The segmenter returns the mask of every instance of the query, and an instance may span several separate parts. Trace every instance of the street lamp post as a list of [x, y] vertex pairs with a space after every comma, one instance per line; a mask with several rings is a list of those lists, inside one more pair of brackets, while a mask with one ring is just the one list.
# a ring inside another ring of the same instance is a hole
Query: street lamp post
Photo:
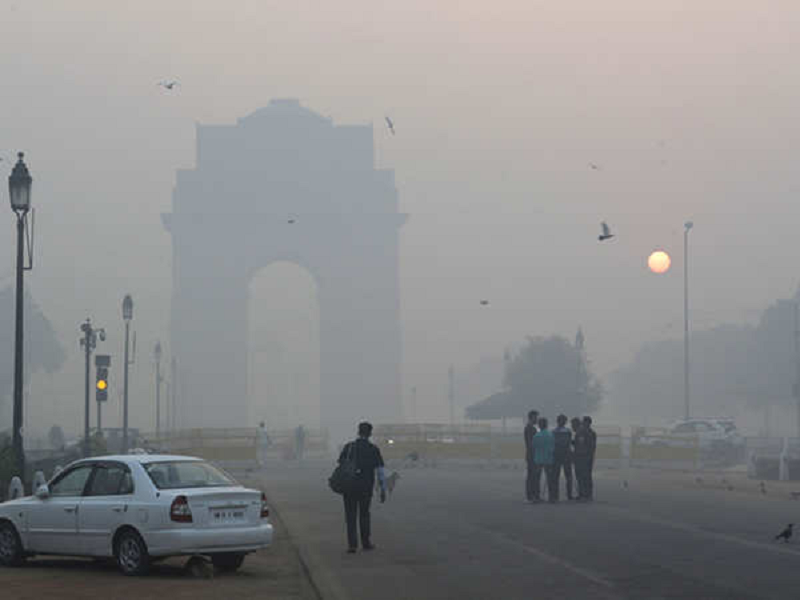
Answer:
[[30, 209], [32, 179], [23, 160], [24, 154], [20, 152], [16, 163], [8, 180], [11, 207], [17, 218], [16, 292], [13, 400], [13, 424], [12, 441], [18, 476], [24, 480], [24, 450], [22, 437], [23, 417], [23, 323], [24, 297], [23, 272], [32, 268], [31, 254], [27, 268], [24, 263], [25, 237], [27, 222], [27, 214]]
[[80, 344], [85, 353], [85, 404], [84, 427], [84, 457], [89, 457], [91, 452], [90, 439], [90, 373], [91, 353], [96, 348], [98, 336], [101, 341], [105, 341], [105, 330], [101, 328], [93, 328], [90, 319], [88, 318], [80, 327], [83, 336], [80, 340]]
[[684, 236], [684, 419], [688, 420], [690, 417], [690, 385], [689, 381], [690, 377], [689, 338], [689, 301], [688, 278], [688, 235], [693, 226], [692, 220], [685, 223]]
[[159, 340], [157, 341], [154, 352], [156, 371], [155, 384], [156, 382], [156, 438], [160, 440], [160, 396], [161, 382], [160, 363], [162, 355], [162, 348]]
[[127, 454], [129, 445], [128, 432], [128, 375], [130, 362], [129, 355], [129, 345], [130, 325], [133, 315], [133, 303], [131, 295], [127, 294], [123, 299], [122, 306], [123, 319], [125, 324], [124, 368], [123, 399], [123, 423], [122, 446], [122, 452]]

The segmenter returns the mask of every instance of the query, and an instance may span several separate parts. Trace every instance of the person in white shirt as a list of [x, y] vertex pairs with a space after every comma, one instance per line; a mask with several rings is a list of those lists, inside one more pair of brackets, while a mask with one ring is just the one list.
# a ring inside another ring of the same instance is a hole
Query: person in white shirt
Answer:
[[258, 430], [258, 461], [260, 466], [264, 467], [266, 463], [267, 453], [271, 444], [271, 440], [266, 429], [265, 422], [261, 420]]

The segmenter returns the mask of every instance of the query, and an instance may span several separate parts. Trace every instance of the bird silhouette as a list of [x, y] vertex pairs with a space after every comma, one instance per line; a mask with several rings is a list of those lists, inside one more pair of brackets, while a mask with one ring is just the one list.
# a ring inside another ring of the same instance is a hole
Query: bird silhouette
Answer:
[[483, 306], [487, 306], [489, 303], [489, 301], [487, 300], [481, 300], [480, 303]]
[[610, 233], [610, 229], [606, 222], [601, 222], [601, 235], [598, 236], [598, 240], [602, 242], [608, 239], [615, 237], [615, 235]]
[[289, 218], [287, 222], [289, 224], [293, 224], [297, 221], [293, 218]]
[[171, 91], [174, 88], [179, 85], [179, 82], [174, 80], [170, 80], [168, 81], [162, 81], [157, 84], [159, 86]]
[[779, 533], [779, 534], [775, 536], [774, 540], [783, 539], [784, 543], [788, 543], [793, 534], [793, 523], [789, 523], [784, 530]]
[[599, 164], [593, 163], [590, 162], [588, 166], [593, 170], [602, 170]]
[[386, 116], [385, 119], [388, 128], [392, 135], [395, 135], [395, 131], [393, 122], [390, 118], [390, 117]]

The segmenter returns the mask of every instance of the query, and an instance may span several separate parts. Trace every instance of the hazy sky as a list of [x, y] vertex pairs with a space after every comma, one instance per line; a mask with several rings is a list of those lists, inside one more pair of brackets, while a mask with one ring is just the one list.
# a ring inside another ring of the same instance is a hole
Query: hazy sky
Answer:
[[[88, 314], [110, 330], [104, 350], [121, 353], [119, 304], [126, 291], [134, 294], [140, 354], [134, 377], [134, 425], [150, 424], [151, 348], [158, 336], [168, 342], [171, 250], [158, 214], [169, 211], [176, 168], [193, 167], [195, 123], [230, 123], [278, 97], [293, 97], [339, 123], [375, 123], [376, 162], [396, 171], [402, 211], [411, 215], [400, 236], [405, 395], [415, 384], [432, 417], [445, 414], [447, 364], [463, 368], [528, 334], [573, 333], [582, 322], [595, 366], [604, 373], [627, 361], [642, 341], [680, 333], [682, 314], [682, 223], [692, 218], [692, 299], [697, 327], [749, 319], [771, 300], [795, 292], [799, 177], [796, 165], [800, 141], [796, 115], [800, 92], [796, 70], [800, 32], [800, 6], [790, 1], [547, 0], [340, 2], [206, 1], [0, 0], [0, 155], [8, 162], [18, 148], [28, 152], [37, 209], [36, 269], [28, 275], [35, 296], [55, 325], [71, 357], [63, 373], [34, 380], [32, 417], [79, 423], [82, 386], [76, 328]], [[666, 277], [646, 272], [646, 254], [659, 246], [671, 252], [676, 264]], [[1, 276], [13, 265], [13, 220], [8, 210], [6, 228], [0, 228]], [[595, 237], [604, 218], [619, 235], [617, 241], [599, 246]], [[170, 95], [155, 85], [161, 78], [178, 78], [181, 87]], [[398, 135], [390, 137], [381, 123], [385, 113], [393, 117]], [[313, 293], [307, 275], [300, 273], [297, 294]], [[111, 371], [122, 381], [118, 362]]]

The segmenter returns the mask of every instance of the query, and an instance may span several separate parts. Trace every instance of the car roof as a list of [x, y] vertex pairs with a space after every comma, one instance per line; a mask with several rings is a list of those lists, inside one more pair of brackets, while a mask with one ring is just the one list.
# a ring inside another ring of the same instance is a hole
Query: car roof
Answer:
[[109, 455], [90, 457], [76, 461], [71, 464], [79, 464], [85, 462], [114, 461], [129, 464], [148, 464], [158, 462], [191, 461], [203, 461], [203, 459], [196, 457], [180, 455], [158, 454], [127, 454], [125, 455]]

